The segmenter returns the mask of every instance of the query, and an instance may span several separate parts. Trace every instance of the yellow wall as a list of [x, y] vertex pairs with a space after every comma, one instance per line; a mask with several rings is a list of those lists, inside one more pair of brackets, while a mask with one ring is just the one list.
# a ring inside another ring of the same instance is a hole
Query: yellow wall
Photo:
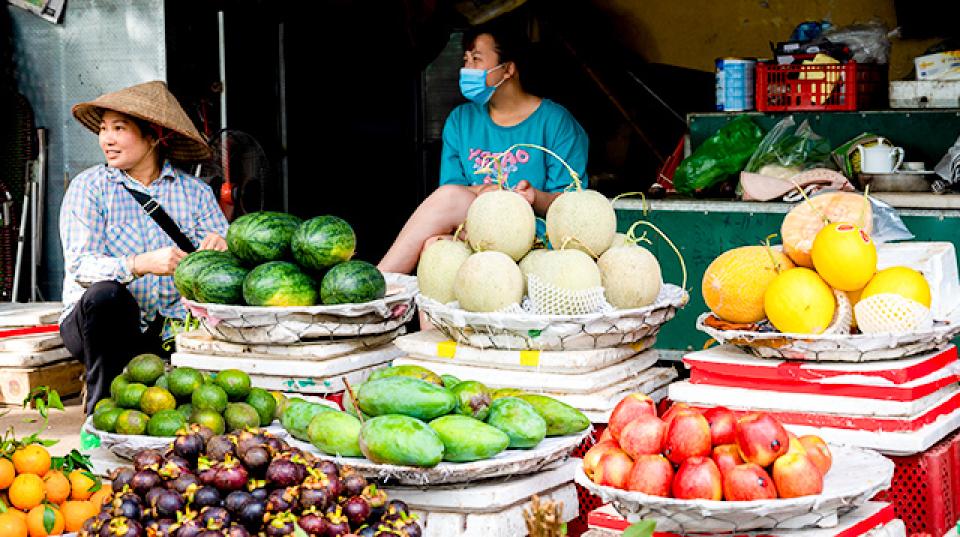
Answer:
[[[897, 26], [893, 0], [728, 0], [655, 0], [593, 0], [610, 18], [623, 45], [634, 50], [648, 61], [710, 71], [714, 71], [714, 60], [719, 57], [771, 57], [769, 43], [786, 40], [796, 25], [807, 20], [829, 20], [836, 26], [844, 26], [852, 23], [879, 20], [891, 29]], [[895, 80], [905, 76], [912, 70], [913, 60], [938, 39], [902, 40], [894, 38], [892, 42], [890, 79]]]

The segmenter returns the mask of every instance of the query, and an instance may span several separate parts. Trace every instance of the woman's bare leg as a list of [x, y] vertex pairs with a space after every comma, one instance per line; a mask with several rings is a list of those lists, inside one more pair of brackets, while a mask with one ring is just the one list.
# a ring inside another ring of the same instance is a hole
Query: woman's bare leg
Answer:
[[443, 185], [432, 193], [415, 211], [405, 224], [391, 247], [379, 263], [378, 268], [384, 272], [411, 273], [415, 268], [426, 241], [432, 237], [451, 233], [465, 220], [467, 210], [477, 196], [464, 186], [454, 185]]

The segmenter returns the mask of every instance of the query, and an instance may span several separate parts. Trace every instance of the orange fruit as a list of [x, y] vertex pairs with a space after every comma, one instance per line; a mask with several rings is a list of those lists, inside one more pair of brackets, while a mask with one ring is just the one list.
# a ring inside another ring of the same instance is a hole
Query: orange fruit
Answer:
[[[56, 507], [44, 504], [35, 507], [30, 510], [27, 516], [27, 526], [30, 537], [46, 537], [52, 535], [62, 535], [64, 530], [64, 516]], [[48, 516], [53, 518], [53, 523], [50, 531], [46, 531], [45, 520]], [[48, 515], [48, 510], [52, 514]]]
[[6, 458], [0, 458], [0, 489], [7, 489], [13, 481], [16, 474], [15, 468], [13, 462]]
[[76, 469], [69, 474], [69, 479], [72, 489], [71, 499], [76, 500], [89, 500], [94, 493], [92, 489], [96, 487], [96, 482], [92, 479], [84, 474], [85, 470]]
[[48, 451], [42, 446], [36, 444], [32, 444], [13, 452], [12, 461], [18, 474], [22, 474], [27, 473], [42, 476], [50, 469], [51, 462], [51, 458]]
[[96, 492], [90, 497], [89, 501], [95, 505], [99, 507], [108, 502], [112, 500], [113, 491], [111, 485], [104, 483], [101, 489]]
[[85, 521], [97, 515], [99, 511], [100, 505], [90, 501], [65, 501], [61, 508], [62, 513], [65, 521], [64, 525], [67, 532], [76, 532], [81, 529]]
[[9, 514], [14, 516], [22, 521], [26, 524], [27, 518], [27, 513], [21, 510], [10, 507], [8, 507], [7, 511], [3, 514]]
[[19, 509], [26, 510], [32, 509], [43, 501], [45, 493], [44, 484], [40, 477], [31, 473], [17, 475], [8, 491], [10, 502]]
[[28, 529], [25, 519], [13, 514], [14, 512], [21, 513], [18, 511], [10, 510], [0, 515], [0, 535], [7, 537], [28, 537]]
[[50, 470], [43, 478], [45, 488], [46, 498], [50, 503], [60, 504], [67, 500], [71, 493], [71, 483], [61, 471], [57, 470]]

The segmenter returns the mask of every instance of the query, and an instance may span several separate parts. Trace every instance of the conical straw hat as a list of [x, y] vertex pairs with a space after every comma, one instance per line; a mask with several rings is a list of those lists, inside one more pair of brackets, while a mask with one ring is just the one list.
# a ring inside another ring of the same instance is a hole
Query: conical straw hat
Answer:
[[111, 110], [132, 116], [171, 130], [173, 135], [167, 140], [167, 155], [172, 159], [182, 161], [195, 161], [209, 159], [212, 155], [212, 150], [197, 130], [177, 100], [169, 90], [163, 81], [151, 81], [103, 95], [92, 101], [77, 104], [72, 107], [72, 112], [76, 119], [94, 133], [99, 133], [101, 120], [104, 110]]

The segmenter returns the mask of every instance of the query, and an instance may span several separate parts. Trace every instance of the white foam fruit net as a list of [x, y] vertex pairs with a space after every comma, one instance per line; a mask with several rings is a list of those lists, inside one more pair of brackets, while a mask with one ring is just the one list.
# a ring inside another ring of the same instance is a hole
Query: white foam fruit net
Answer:
[[542, 280], [533, 274], [527, 274], [527, 287], [532, 313], [548, 315], [583, 315], [612, 310], [613, 308], [604, 298], [604, 288], [600, 286], [576, 291], [572, 291], [560, 288]]
[[863, 333], [902, 333], [932, 329], [932, 319], [929, 308], [911, 299], [891, 293], [884, 293], [871, 296], [858, 302], [854, 309], [858, 326]]
[[836, 308], [833, 320], [830, 325], [823, 333], [826, 334], [850, 334], [853, 320], [853, 309], [847, 295], [842, 291], [834, 290], [836, 302]]

